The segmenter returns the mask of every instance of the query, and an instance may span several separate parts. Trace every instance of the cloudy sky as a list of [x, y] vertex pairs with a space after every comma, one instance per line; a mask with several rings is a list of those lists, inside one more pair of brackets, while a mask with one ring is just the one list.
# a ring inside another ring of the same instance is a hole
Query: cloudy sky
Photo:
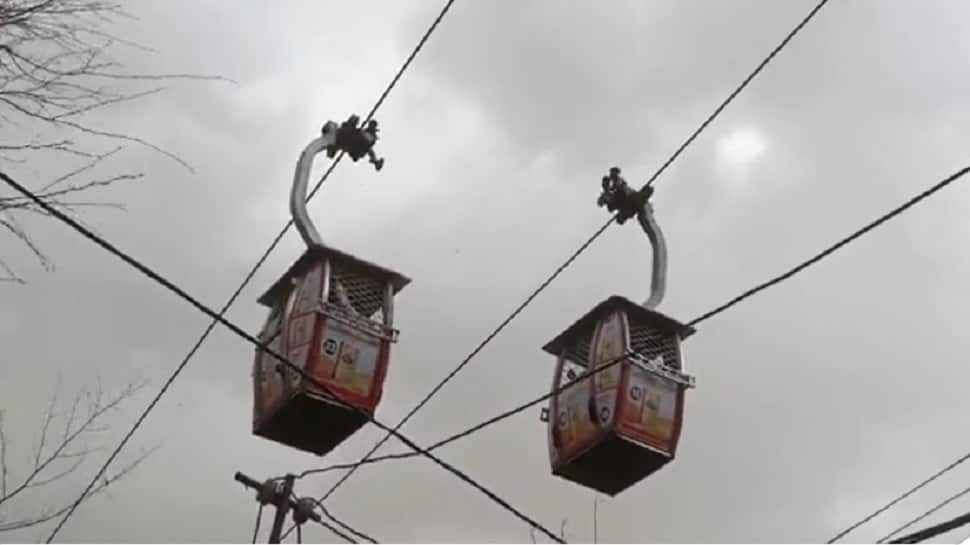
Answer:
[[[601, 175], [618, 164], [632, 181], [645, 179], [814, 5], [814, 1], [737, 1], [487, 2], [459, 0], [379, 113], [385, 169], [378, 175], [367, 163], [342, 163], [309, 208], [325, 240], [414, 278], [397, 300], [398, 343], [377, 417], [394, 424], [604, 221], [607, 213], [595, 205]], [[677, 461], [614, 499], [599, 499], [599, 540], [617, 542], [818, 542], [831, 535], [970, 449], [965, 420], [970, 340], [962, 326], [970, 265], [970, 186], [963, 181], [797, 277], [704, 323], [684, 347], [699, 386], [690, 393]], [[970, 6], [958, 1], [834, 0], [656, 183], [655, 211], [668, 239], [670, 264], [665, 313], [685, 321], [793, 265], [968, 163]], [[287, 196], [297, 155], [325, 121], [367, 111], [440, 8], [442, 2], [293, 2], [141, 1], [129, 5], [137, 20], [121, 22], [116, 31], [158, 51], [118, 49], [116, 55], [134, 72], [218, 74], [239, 83], [175, 81], [165, 93], [88, 116], [89, 125], [140, 136], [182, 157], [194, 172], [147, 148], [131, 145], [105, 169], [144, 172], [144, 180], [97, 194], [128, 205], [128, 213], [95, 209], [84, 217], [103, 235], [214, 307], [220, 307], [288, 218]], [[112, 446], [201, 333], [209, 319], [60, 224], [24, 217], [39, 245], [53, 257], [57, 270], [46, 273], [16, 240], [0, 237], [0, 254], [28, 280], [27, 286], [0, 284], [0, 393], [15, 468], [22, 468], [56, 379], [66, 396], [101, 379], [110, 390], [129, 380], [149, 379], [149, 388], [113, 414], [101, 445]], [[80, 508], [58, 537], [67, 542], [237, 542], [250, 540], [256, 509], [252, 494], [231, 479], [237, 469], [259, 478], [355, 460], [382, 435], [369, 426], [322, 460], [250, 435], [252, 346], [219, 327], [134, 438], [122, 462], [157, 444], [160, 448], [137, 472]], [[403, 430], [422, 445], [436, 441], [548, 389], [553, 362], [539, 347], [601, 299], [619, 293], [640, 301], [648, 293], [650, 256], [643, 234], [631, 224], [612, 227]], [[328, 501], [332, 513], [383, 541], [528, 541], [528, 527], [428, 460], [411, 459], [361, 469]], [[591, 541], [594, 493], [551, 476], [538, 407], [440, 451], [441, 455], [546, 525], [558, 529], [564, 518], [567, 540]], [[255, 298], [300, 254], [303, 242], [291, 231], [230, 312], [230, 319], [255, 333], [265, 315]], [[869, 542], [967, 485], [969, 468], [961, 468], [849, 537]], [[26, 515], [73, 492], [96, 470], [96, 459], [62, 487], [34, 493], [5, 513]], [[54, 156], [4, 168], [32, 187], [41, 187], [61, 165]], [[336, 475], [298, 480], [298, 495], [320, 495]], [[969, 497], [937, 513], [937, 521], [970, 510]], [[305, 540], [336, 540], [323, 528], [307, 528]], [[49, 527], [3, 538], [42, 540]], [[382, 453], [404, 448], [391, 440]]]

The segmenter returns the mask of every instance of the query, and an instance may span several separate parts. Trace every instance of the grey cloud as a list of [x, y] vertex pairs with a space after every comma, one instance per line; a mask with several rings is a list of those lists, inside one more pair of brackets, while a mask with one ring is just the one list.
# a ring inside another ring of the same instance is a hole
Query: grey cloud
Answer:
[[[401, 330], [378, 418], [393, 424], [608, 216], [594, 205], [600, 175], [620, 163], [633, 180], [647, 177], [812, 4], [753, 2], [733, 3], [535, 3], [457, 3], [380, 112], [387, 167], [379, 176], [361, 164], [342, 164], [310, 210], [328, 240], [415, 278], [398, 300]], [[688, 398], [686, 426], [678, 460], [653, 477], [599, 507], [601, 541], [796, 542], [822, 540], [968, 449], [959, 434], [967, 349], [959, 302], [965, 291], [968, 191], [963, 182], [792, 280], [704, 323], [686, 345], [689, 367], [700, 382]], [[963, 7], [955, 3], [901, 4], [832, 2], [657, 183], [656, 210], [670, 245], [671, 283], [663, 311], [686, 320], [802, 259], [963, 165], [968, 115]], [[277, 9], [216, 3], [139, 5], [139, 35], [160, 54], [125, 57], [143, 71], [220, 73], [242, 85], [188, 83], [96, 119], [169, 147], [197, 167], [196, 175], [136, 146], [115, 166], [145, 171], [148, 179], [113, 193], [131, 212], [92, 215], [99, 230], [215, 307], [221, 304], [286, 220], [286, 194], [296, 156], [324, 120], [364, 112], [440, 6], [432, 2], [371, 8], [294, 3]], [[322, 460], [250, 436], [252, 348], [220, 327], [138, 434], [134, 449], [162, 442], [163, 449], [108, 497], [85, 503], [60, 537], [69, 541], [235, 542], [249, 539], [256, 505], [231, 479], [235, 469], [260, 477], [356, 459], [382, 435], [370, 427]], [[35, 232], [57, 260], [57, 274], [32, 273], [29, 286], [0, 293], [5, 351], [0, 376], [2, 406], [29, 407], [58, 370], [84, 381], [98, 368], [114, 380], [147, 375], [158, 388], [208, 320], [55, 223], [38, 223]], [[634, 227], [612, 227], [404, 429], [424, 445], [544, 392], [553, 366], [538, 347], [607, 294], [645, 297], [650, 259], [645, 239]], [[328, 508], [381, 540], [526, 541], [528, 529], [428, 461], [410, 460], [363, 468], [334, 497]], [[549, 475], [544, 432], [536, 408], [445, 449], [441, 454], [553, 529], [567, 516], [571, 540], [590, 540], [591, 493]], [[229, 315], [251, 331], [265, 315], [254, 299], [300, 253], [301, 241], [291, 232]], [[850, 540], [872, 540], [961, 486], [963, 470]], [[725, 163], [717, 153], [722, 139], [745, 127], [761, 134], [767, 150], [744, 166]], [[302, 479], [297, 492], [320, 495], [337, 476]], [[143, 398], [118, 419], [118, 426], [132, 422]], [[306, 540], [331, 540], [325, 530], [307, 529]], [[967, 509], [955, 504], [940, 519]]]

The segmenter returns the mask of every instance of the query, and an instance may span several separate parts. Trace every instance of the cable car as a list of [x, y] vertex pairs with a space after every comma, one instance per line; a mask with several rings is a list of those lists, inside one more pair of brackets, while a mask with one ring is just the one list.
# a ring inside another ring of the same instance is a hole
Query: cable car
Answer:
[[347, 407], [352, 406], [372, 416], [380, 401], [392, 343], [397, 342], [398, 332], [393, 325], [394, 297], [411, 281], [397, 272], [369, 262], [323, 243], [306, 210], [307, 183], [314, 157], [324, 150], [330, 158], [338, 151], [346, 152], [355, 162], [366, 155], [378, 171], [383, 165], [383, 159], [377, 158], [372, 149], [377, 139], [377, 124], [372, 120], [365, 128], [358, 127], [359, 117], [353, 116], [340, 125], [330, 120], [323, 128], [321, 136], [313, 140], [303, 151], [298, 161], [290, 197], [290, 210], [295, 224], [307, 246], [306, 250], [258, 301], [270, 310], [259, 336], [261, 341], [325, 386], [333, 396], [308, 381], [263, 350], [257, 348], [252, 372], [254, 391], [253, 434], [297, 449], [324, 456], [368, 421], [366, 416]]
[[552, 387], [553, 395], [540, 418], [546, 423], [552, 474], [610, 496], [614, 496], [660, 469], [674, 458], [682, 427], [685, 389], [694, 387], [695, 379], [684, 371], [681, 342], [695, 332], [693, 328], [654, 310], [664, 296], [666, 284], [666, 244], [649, 202], [652, 187], [640, 192], [631, 190], [615, 166], [603, 180], [603, 191], [597, 203], [616, 213], [620, 225], [635, 215], [651, 243], [653, 256], [650, 297], [641, 305], [619, 295], [612, 296], [601, 302], [542, 348], [557, 358]]

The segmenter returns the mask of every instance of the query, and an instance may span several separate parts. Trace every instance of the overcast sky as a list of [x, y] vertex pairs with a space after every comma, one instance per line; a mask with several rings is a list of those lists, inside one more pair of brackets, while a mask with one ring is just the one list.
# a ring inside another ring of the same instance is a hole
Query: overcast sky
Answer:
[[[308, 209], [326, 241], [414, 278], [396, 301], [399, 329], [378, 419], [394, 424], [609, 216], [595, 205], [601, 175], [618, 164], [631, 181], [643, 181], [814, 5], [814, 1], [733, 1], [492, 2], [459, 0], [379, 112], [385, 169], [344, 161]], [[965, 413], [970, 344], [963, 313], [970, 270], [970, 184], [962, 181], [797, 277], [702, 324], [684, 348], [698, 387], [688, 393], [679, 457], [662, 471], [599, 506], [599, 539], [613, 542], [820, 542], [970, 449]], [[816, 252], [970, 162], [967, 143], [970, 124], [970, 6], [962, 2], [833, 0], [658, 181], [653, 205], [669, 244], [669, 284], [662, 311], [685, 322]], [[89, 116], [89, 124], [142, 137], [183, 157], [195, 173], [148, 149], [132, 146], [106, 168], [146, 173], [142, 181], [103, 194], [128, 205], [129, 212], [94, 210], [85, 217], [102, 234], [215, 308], [220, 307], [288, 218], [287, 199], [296, 158], [325, 121], [367, 112], [443, 2], [241, 2], [140, 0], [129, 6], [138, 18], [116, 31], [159, 51], [117, 50], [132, 71], [219, 74], [240, 83], [176, 82], [163, 94]], [[25, 220], [57, 269], [45, 273], [17, 241], [0, 237], [0, 252], [29, 281], [26, 286], [0, 284], [0, 405], [21, 467], [57, 375], [67, 393], [92, 384], [98, 372], [109, 389], [131, 379], [149, 379], [149, 388], [112, 417], [106, 447], [130, 424], [205, 328], [208, 318], [59, 223]], [[251, 346], [220, 326], [136, 435], [122, 460], [156, 444], [161, 447], [136, 473], [80, 508], [58, 537], [67, 542], [237, 542], [250, 540], [256, 509], [253, 494], [231, 480], [237, 469], [259, 479], [357, 459], [382, 435], [369, 426], [323, 459], [251, 436]], [[640, 301], [648, 295], [650, 256], [648, 242], [633, 223], [612, 227], [420, 413], [403, 431], [426, 445], [544, 392], [555, 362], [539, 348], [604, 297], [618, 293]], [[331, 512], [383, 542], [527, 542], [528, 527], [432, 462], [414, 459], [360, 469], [328, 502]], [[593, 493], [549, 474], [545, 429], [535, 408], [444, 449], [439, 454], [551, 528], [565, 519], [567, 540], [591, 541]], [[302, 251], [303, 241], [291, 230], [228, 316], [254, 333], [266, 314], [255, 300]], [[961, 468], [849, 537], [870, 542], [968, 484], [969, 468]], [[73, 485], [32, 495], [15, 513], [60, 501], [97, 470], [93, 459]], [[3, 167], [33, 187], [42, 186], [51, 162]], [[298, 495], [321, 495], [337, 475], [298, 480]], [[970, 510], [967, 497], [937, 514], [936, 521]], [[307, 528], [306, 541], [335, 540], [324, 528]], [[45, 527], [14, 536], [18, 540], [43, 539]], [[382, 453], [404, 448], [392, 440]]]

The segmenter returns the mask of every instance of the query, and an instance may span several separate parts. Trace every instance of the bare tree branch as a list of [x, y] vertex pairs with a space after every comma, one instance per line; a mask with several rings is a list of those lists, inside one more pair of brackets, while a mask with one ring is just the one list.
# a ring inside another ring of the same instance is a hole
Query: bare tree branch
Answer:
[[[0, 505], [8, 502], [29, 488], [48, 484], [75, 471], [81, 459], [94, 450], [88, 448], [84, 440], [87, 435], [105, 431], [97, 425], [107, 413], [116, 408], [125, 400], [139, 391], [146, 383], [130, 383], [116, 395], [106, 401], [99, 382], [96, 392], [84, 391], [76, 397], [65, 420], [63, 432], [56, 445], [49, 452], [45, 452], [50, 439], [50, 423], [54, 420], [56, 393], [52, 396], [52, 402], [48, 410], [40, 432], [39, 446], [34, 456], [32, 469], [21, 482], [0, 497]], [[68, 460], [72, 462], [65, 468], [47, 477], [41, 477], [44, 472], [55, 464]], [[78, 413], [82, 400], [87, 401], [86, 415], [79, 417]]]
[[[225, 77], [176, 73], [148, 74], [129, 73], [110, 53], [118, 46], [153, 52], [150, 48], [116, 36], [109, 28], [120, 19], [132, 19], [119, 2], [103, 0], [0, 0], [0, 119], [8, 126], [25, 132], [24, 142], [11, 141], [8, 134], [0, 145], [0, 164], [21, 164], [38, 154], [54, 154], [70, 159], [77, 158], [88, 161], [54, 179], [40, 190], [39, 196], [56, 207], [74, 212], [97, 207], [125, 210], [121, 204], [94, 199], [63, 199], [68, 195], [76, 195], [122, 182], [141, 179], [142, 173], [127, 173], [88, 180], [64, 187], [65, 182], [87, 176], [123, 148], [119, 146], [104, 152], [97, 151], [103, 142], [134, 144], [148, 148], [174, 161], [191, 173], [193, 167], [173, 153], [141, 137], [91, 125], [88, 114], [161, 93], [165, 87], [153, 86], [147, 89], [136, 89], [131, 86], [179, 80], [236, 82]], [[0, 230], [9, 233], [26, 246], [47, 271], [52, 270], [50, 261], [35, 242], [10, 215], [15, 212], [40, 213], [33, 203], [20, 197], [0, 197]], [[24, 283], [22, 277], [14, 272], [8, 263], [0, 263], [0, 282]], [[67, 135], [42, 139], [38, 137], [42, 128]]]
[[59, 375], [52, 393], [41, 429], [39, 443], [35, 450], [34, 463], [35, 468], [41, 464], [41, 457], [45, 448], [50, 425], [56, 415], [56, 407], [59, 396], [61, 384], [61, 378]]
[[24, 280], [15, 274], [11, 268], [0, 258], [0, 269], [3, 269], [4, 275], [0, 277], [0, 282], [14, 283], [21, 284], [21, 285], [25, 284]]
[[24, 230], [20, 228], [13, 216], [6, 212], [0, 219], [0, 225], [12, 233], [26, 245], [34, 254], [38, 259], [43, 267], [49, 271], [53, 269], [53, 265], [48, 259], [46, 255], [36, 246], [30, 236]]
[[[24, 529], [44, 523], [61, 516], [69, 510], [71, 506], [70, 502], [54, 510], [49, 508], [42, 510], [40, 514], [8, 522], [0, 522], [0, 533]], [[105, 491], [109, 486], [125, 477], [141, 463], [157, 450], [157, 447], [145, 452], [113, 475], [107, 476], [85, 496], [85, 500]]]

